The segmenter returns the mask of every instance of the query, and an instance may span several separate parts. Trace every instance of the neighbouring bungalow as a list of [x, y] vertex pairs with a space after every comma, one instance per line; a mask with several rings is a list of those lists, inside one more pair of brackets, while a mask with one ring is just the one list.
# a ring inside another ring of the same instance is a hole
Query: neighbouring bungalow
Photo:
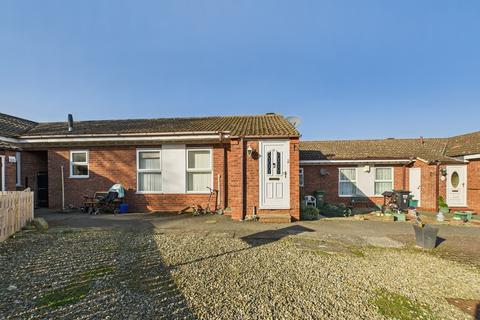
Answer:
[[40, 123], [0, 113], [0, 190], [20, 190], [31, 188], [35, 193], [36, 206], [58, 209], [71, 206], [78, 207], [82, 205], [83, 196], [107, 190], [114, 184], [121, 183], [127, 191], [126, 199], [131, 211], [178, 211], [193, 205], [206, 206], [210, 195], [209, 187], [217, 190], [217, 196], [211, 199], [210, 207], [216, 206], [236, 220], [255, 214], [263, 221], [290, 221], [300, 219], [299, 173], [299, 132], [285, 117], [276, 114], [187, 118], [82, 121], [46, 122]]
[[361, 208], [372, 208], [383, 203], [382, 192], [394, 189], [410, 190], [419, 204], [419, 210], [430, 211], [438, 211], [438, 199], [441, 195], [452, 210], [469, 210], [480, 212], [480, 131], [469, 134], [449, 138], [417, 139], [355, 140], [333, 141], [302, 141], [300, 147], [300, 183], [302, 195], [313, 195], [316, 190], [324, 191], [327, 203], [343, 203]]

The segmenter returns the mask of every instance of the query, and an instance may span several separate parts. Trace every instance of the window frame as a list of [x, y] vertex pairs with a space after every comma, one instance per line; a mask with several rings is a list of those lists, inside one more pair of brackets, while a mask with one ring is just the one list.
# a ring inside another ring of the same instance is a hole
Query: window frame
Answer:
[[[347, 198], [350, 197], [355, 197], [358, 195], [356, 191], [357, 191], [357, 186], [358, 174], [357, 167], [342, 167], [338, 168], [338, 196]], [[354, 194], [346, 195], [342, 195], [341, 192], [341, 188], [340, 186], [343, 181], [343, 183], [348, 182], [352, 182], [355, 187], [355, 192]], [[354, 181], [348, 180], [341, 180], [341, 170], [346, 170], [344, 169], [354, 170], [355, 172], [355, 179]]]
[[[162, 194], [164, 193], [163, 174], [163, 158], [162, 149], [160, 148], [144, 148], [140, 149], [136, 149], [136, 194]], [[145, 191], [139, 190], [139, 177], [140, 173], [160, 173], [161, 175], [161, 190], [159, 191]], [[160, 169], [140, 169], [140, 160], [139, 162], [140, 157], [139, 156], [141, 152], [158, 152], [159, 154], [160, 165]]]
[[[70, 150], [70, 174], [69, 178], [80, 179], [84, 179], [89, 178], [89, 172], [90, 174], [89, 165], [89, 150]], [[87, 175], [74, 175], [73, 173], [73, 169], [74, 165], [86, 165], [87, 169]], [[86, 161], [84, 162], [74, 162], [73, 159], [73, 154], [75, 154], [76, 153], [85, 153], [86, 157]]]
[[[392, 186], [392, 191], [394, 188], [394, 168], [392, 167], [387, 167], [384, 166], [380, 167], [374, 167], [374, 179], [373, 192], [376, 197], [382, 196], [382, 194], [377, 194], [375, 189], [375, 184], [378, 182], [391, 182]], [[377, 174], [376, 176], [377, 169], [390, 169], [391, 173], [391, 179], [389, 180], [377, 180]]]
[[16, 160], [15, 165], [16, 163], [16, 187], [20, 187], [22, 186], [21, 171], [21, 152], [17, 151], [15, 156]]
[[[213, 184], [214, 180], [213, 173], [213, 148], [195, 147], [187, 147], [185, 155], [186, 158], [185, 163], [185, 192], [188, 194], [209, 194], [211, 190], [206, 189], [205, 191], [200, 191], [188, 190], [189, 173], [210, 173], [211, 175], [210, 183], [209, 187], [213, 189]], [[191, 169], [189, 166], [188, 160], [189, 152], [193, 152], [195, 151], [208, 151], [210, 156], [210, 164], [209, 168]]]
[[299, 185], [300, 187], [304, 187], [304, 180], [305, 178], [304, 173], [304, 169], [305, 168], [301, 167], [299, 169]]

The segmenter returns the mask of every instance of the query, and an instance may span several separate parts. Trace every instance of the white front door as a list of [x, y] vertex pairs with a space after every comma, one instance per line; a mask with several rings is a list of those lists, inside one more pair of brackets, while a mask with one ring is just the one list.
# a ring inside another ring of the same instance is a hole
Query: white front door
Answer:
[[453, 207], [461, 207], [466, 206], [466, 192], [467, 188], [466, 183], [466, 165], [461, 165], [459, 166], [447, 166], [447, 172], [446, 201], [448, 206]]
[[260, 208], [263, 209], [290, 209], [290, 191], [289, 146], [289, 140], [285, 141], [260, 141], [259, 180]]
[[409, 171], [409, 188], [413, 196], [413, 200], [418, 200], [418, 207], [422, 206], [421, 205], [421, 168], [410, 168]]

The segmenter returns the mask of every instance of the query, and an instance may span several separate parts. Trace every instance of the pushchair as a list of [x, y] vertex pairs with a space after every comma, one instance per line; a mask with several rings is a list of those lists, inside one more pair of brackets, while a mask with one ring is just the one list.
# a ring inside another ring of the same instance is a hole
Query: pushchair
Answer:
[[115, 214], [119, 213], [120, 204], [122, 204], [124, 200], [125, 191], [122, 185], [116, 184], [110, 188], [108, 192], [95, 192], [93, 197], [84, 196], [84, 201], [82, 207], [80, 208], [82, 212], [90, 214], [96, 215], [103, 212], [111, 212]]

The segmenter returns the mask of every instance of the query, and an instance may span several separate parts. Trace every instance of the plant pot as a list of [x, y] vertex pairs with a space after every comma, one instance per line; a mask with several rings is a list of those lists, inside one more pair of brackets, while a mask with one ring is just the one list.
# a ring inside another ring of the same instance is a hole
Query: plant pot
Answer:
[[429, 225], [424, 225], [423, 227], [419, 225], [413, 225], [414, 231], [415, 231], [416, 245], [422, 248], [427, 249], [435, 249], [437, 240], [437, 236], [439, 229], [440, 228], [432, 227]]
[[448, 214], [449, 212], [450, 211], [448, 207], [440, 207], [439, 210], [441, 212], [444, 214]]

